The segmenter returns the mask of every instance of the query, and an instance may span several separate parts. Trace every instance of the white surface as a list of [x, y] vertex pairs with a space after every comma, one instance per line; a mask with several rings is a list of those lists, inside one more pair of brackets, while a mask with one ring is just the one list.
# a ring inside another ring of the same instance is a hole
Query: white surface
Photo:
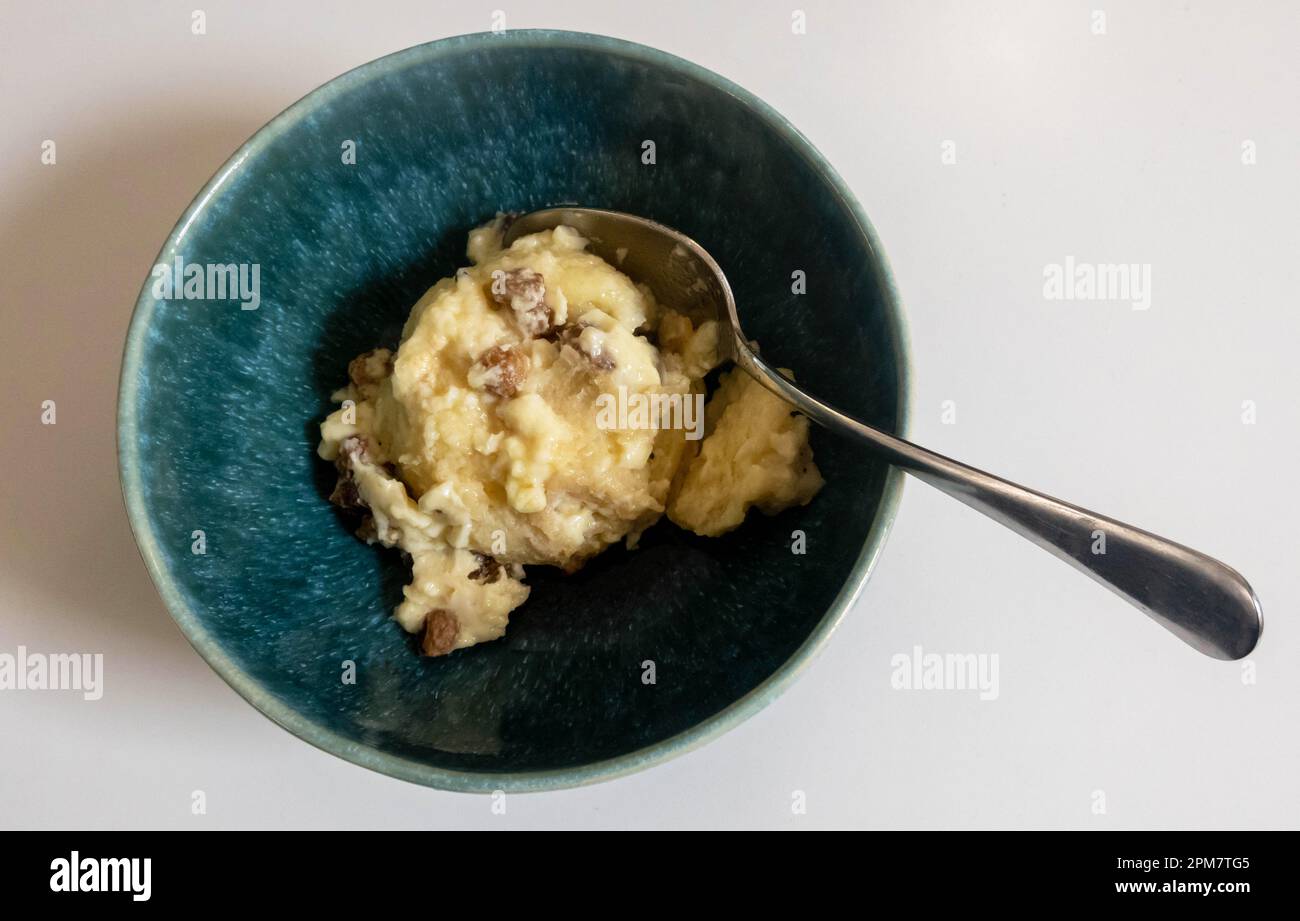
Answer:
[[[1197, 827], [1300, 826], [1300, 698], [1297, 541], [1297, 250], [1300, 24], [1291, 2], [807, 3], [807, 35], [791, 34], [791, 3], [257, 3], [5, 3], [0, 31], [0, 245], [5, 397], [0, 572], [0, 650], [104, 652], [106, 695], [93, 704], [72, 693], [0, 691], [0, 827], [154, 827]], [[1202, 658], [1105, 591], [1021, 540], [917, 482], [909, 483], [894, 534], [859, 604], [806, 675], [768, 710], [700, 751], [630, 778], [576, 791], [509, 798], [505, 815], [493, 815], [489, 798], [434, 792], [362, 770], [301, 743], [245, 705], [190, 649], [157, 599], [129, 536], [117, 488], [113, 419], [120, 345], [138, 288], [175, 219], [208, 176], [254, 129], [315, 86], [360, 63], [425, 40], [488, 28], [502, 6], [510, 27], [568, 27], [630, 38], [688, 58], [739, 82], [783, 111], [838, 166], [882, 235], [908, 311], [914, 350], [914, 436], [921, 443], [1221, 556], [1253, 580], [1268, 623], [1249, 685], [1240, 666]], [[1042, 268], [1072, 255], [1080, 261], [1151, 263], [1153, 304], [1145, 313], [1119, 304], [1044, 300]], [[891, 690], [890, 657], [920, 644], [926, 651], [999, 654], [1000, 697], [983, 703], [970, 692]], [[190, 34], [190, 9], [206, 10], [207, 35]], [[1108, 9], [1107, 35], [1092, 35], [1092, 8]], [[45, 399], [57, 400], [57, 426], [38, 424]], [[57, 140], [57, 165], [40, 165], [40, 143]], [[194, 789], [206, 791], [207, 815], [190, 814]], [[941, 424], [942, 401], [956, 401], [957, 425]], [[1241, 423], [1242, 401], [1256, 401], [1258, 424]], [[1257, 165], [1241, 164], [1243, 140], [1257, 144]], [[942, 141], [956, 142], [957, 164], [941, 164]], [[793, 791], [806, 793], [807, 814], [793, 814]], [[1105, 791], [1106, 815], [1093, 814], [1093, 791]]]

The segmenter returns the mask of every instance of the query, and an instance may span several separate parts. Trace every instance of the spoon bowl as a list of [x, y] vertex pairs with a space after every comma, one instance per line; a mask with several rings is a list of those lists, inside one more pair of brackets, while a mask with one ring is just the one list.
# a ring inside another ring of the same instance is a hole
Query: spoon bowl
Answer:
[[[691, 238], [660, 223], [628, 213], [592, 208], [561, 207], [535, 211], [512, 219], [506, 230], [503, 242], [508, 245], [518, 238], [563, 225], [573, 228], [588, 240], [590, 251], [656, 292], [672, 292], [674, 308], [695, 320], [720, 319], [724, 326], [738, 331], [740, 326], [733, 293], [724, 273], [710, 254]], [[719, 342], [726, 360], [735, 360], [734, 336], [721, 336]], [[728, 316], [718, 317], [720, 310]]]
[[1262, 611], [1252, 587], [1236, 570], [1198, 551], [966, 465], [879, 430], [819, 400], [762, 359], [743, 332], [732, 290], [721, 267], [698, 242], [664, 225], [632, 214], [595, 208], [565, 207], [538, 210], [516, 218], [507, 229], [504, 242], [561, 225], [571, 226], [589, 240], [591, 250], [696, 319], [717, 319], [725, 326], [719, 338], [721, 354], [814, 421], [875, 451], [878, 455], [1031, 540], [1121, 596], [1197, 650], [1216, 659], [1235, 660], [1250, 654], [1262, 634]]

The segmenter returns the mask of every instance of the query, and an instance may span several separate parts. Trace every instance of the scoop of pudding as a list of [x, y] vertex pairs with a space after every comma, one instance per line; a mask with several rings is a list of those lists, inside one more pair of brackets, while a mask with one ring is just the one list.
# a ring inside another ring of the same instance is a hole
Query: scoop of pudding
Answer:
[[790, 406], [738, 368], [725, 373], [705, 412], [708, 435], [697, 454], [691, 458], [670, 498], [667, 515], [674, 524], [704, 536], [718, 536], [739, 526], [752, 506], [770, 515], [795, 505], [807, 504], [824, 483], [813, 460], [808, 438], [809, 419], [794, 412]]
[[[323, 422], [319, 454], [338, 468], [339, 484], [331, 500], [364, 516], [358, 534], [371, 542], [402, 549], [412, 557], [413, 578], [395, 615], [407, 631], [422, 634], [422, 651], [432, 656], [502, 636], [510, 612], [527, 598], [523, 565], [552, 565], [571, 572], [612, 543], [635, 539], [671, 507], [674, 519], [702, 534], [719, 534], [739, 524], [751, 504], [769, 512], [809, 501], [821, 485], [808, 449], [806, 419], [802, 428], [768, 409], [753, 419], [780, 421], [760, 470], [721, 476], [749, 404], [771, 395], [723, 384], [727, 409], [704, 408], [704, 377], [718, 362], [718, 325], [712, 320], [699, 323], [657, 302], [653, 294], [586, 249], [586, 241], [567, 226], [528, 236], [502, 248], [503, 218], [471, 232], [468, 253], [472, 265], [435, 284], [412, 309], [396, 353], [379, 348], [351, 362], [348, 385], [335, 395], [342, 405]], [[725, 446], [710, 449], [709, 420], [725, 438]], [[733, 490], [720, 504], [715, 488]]]

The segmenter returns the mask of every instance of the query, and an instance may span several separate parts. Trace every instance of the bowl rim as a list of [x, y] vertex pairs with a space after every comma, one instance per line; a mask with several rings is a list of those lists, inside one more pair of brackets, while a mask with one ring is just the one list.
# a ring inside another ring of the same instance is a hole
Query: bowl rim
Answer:
[[[120, 483], [133, 536], [151, 578], [167, 610], [193, 648], [224, 681], [265, 716], [307, 743], [352, 763], [401, 780], [448, 791], [473, 793], [545, 791], [577, 787], [622, 777], [696, 749], [746, 720], [782, 694], [817, 655], [863, 590], [888, 537], [900, 503], [904, 474], [896, 467], [889, 467], [875, 518], [845, 584], [803, 643], [770, 675], [742, 697], [688, 729], [633, 752], [575, 767], [519, 772], [477, 772], [437, 768], [348, 739], [300, 713], [274, 695], [229, 657], [191, 609], [164, 561], [145, 506], [140, 463], [139, 422], [136, 411], [143, 351], [156, 301], [147, 275], [131, 317], [121, 365], [117, 410], [117, 446]], [[597, 34], [561, 30], [529, 29], [456, 35], [399, 50], [358, 66], [318, 86], [265, 124], [231, 155], [190, 203], [162, 245], [154, 265], [170, 260], [191, 225], [238, 167], [322, 104], [355, 87], [413, 65], [483, 47], [574, 48], [597, 51], [664, 68], [727, 93], [773, 128], [829, 185], [855, 223], [878, 268], [898, 372], [897, 435], [907, 435], [911, 397], [909, 336], [894, 276], [872, 224], [840, 176], [811, 142], [777, 111], [750, 92], [700, 65], [648, 46]]]

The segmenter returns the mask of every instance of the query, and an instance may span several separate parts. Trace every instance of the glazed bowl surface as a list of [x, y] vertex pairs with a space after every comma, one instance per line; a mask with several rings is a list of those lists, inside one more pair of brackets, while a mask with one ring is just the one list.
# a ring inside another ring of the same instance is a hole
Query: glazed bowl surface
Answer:
[[144, 285], [128, 334], [119, 399], [119, 459], [128, 515], [147, 566], [172, 616], [208, 664], [263, 713], [307, 741], [353, 762], [409, 781], [464, 791], [535, 790], [577, 785], [627, 773], [702, 743], [773, 700], [825, 641], [864, 585], [897, 508], [902, 476], [853, 445], [817, 430], [812, 444], [827, 485], [809, 506], [768, 518], [757, 514], [723, 539], [700, 539], [661, 522], [636, 550], [612, 549], [572, 576], [530, 568], [531, 598], [513, 615], [506, 638], [435, 660], [420, 659], [390, 616], [409, 573], [400, 558], [356, 540], [327, 501], [333, 470], [315, 457], [317, 430], [352, 356], [396, 339], [411, 306], [428, 287], [463, 264], [467, 232], [496, 213], [569, 203], [634, 212], [678, 228], [706, 246], [730, 277], [747, 333], [812, 391], [886, 431], [905, 429], [907, 354], [900, 307], [875, 233], [842, 181], [805, 138], [759, 99], [706, 70], [650, 48], [579, 33], [525, 31], [455, 37], [397, 52], [326, 83], [265, 126], [222, 167], [178, 222], [156, 264], [257, 265], [258, 303], [159, 295], [153, 274]]

